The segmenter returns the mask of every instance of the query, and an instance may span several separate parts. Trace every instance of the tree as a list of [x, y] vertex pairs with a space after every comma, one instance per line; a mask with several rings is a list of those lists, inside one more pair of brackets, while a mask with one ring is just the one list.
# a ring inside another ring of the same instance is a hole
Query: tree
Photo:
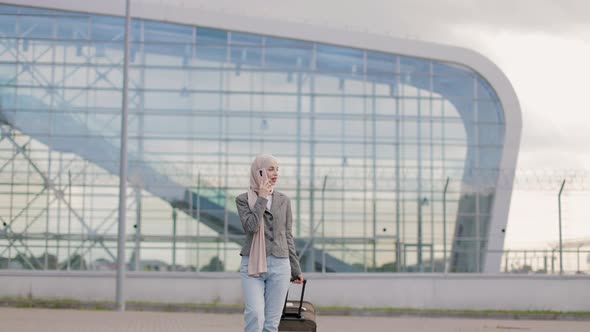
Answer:
[[201, 268], [200, 271], [205, 272], [209, 272], [224, 271], [224, 265], [222, 261], [216, 256], [212, 257], [209, 263]]
[[49, 254], [45, 253], [43, 254], [37, 258], [37, 260], [39, 263], [44, 265], [45, 260], [45, 256], [47, 256], [47, 262], [48, 260], [47, 269], [49, 270], [53, 270], [57, 269], [57, 265], [58, 261], [56, 256], [52, 254]]
[[14, 261], [18, 262], [24, 269], [42, 269], [43, 267], [44, 266], [38, 264], [36, 260], [33, 256], [28, 257], [24, 254], [18, 253], [13, 260]]
[[[69, 258], [70, 262], [70, 269], [73, 270], [88, 270], [87, 265], [85, 260], [81, 255], [77, 254], [75, 254]], [[60, 264], [62, 270], [66, 270], [67, 268], [67, 260]]]

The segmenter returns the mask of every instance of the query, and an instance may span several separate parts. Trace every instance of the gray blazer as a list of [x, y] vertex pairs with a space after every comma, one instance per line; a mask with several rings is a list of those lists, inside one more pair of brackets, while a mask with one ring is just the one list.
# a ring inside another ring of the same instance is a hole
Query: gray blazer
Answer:
[[276, 257], [288, 257], [290, 261], [291, 271], [292, 277], [296, 277], [301, 274], [301, 270], [299, 261], [296, 252], [294, 240], [292, 234], [292, 213], [290, 200], [285, 194], [275, 191], [272, 193], [272, 203], [270, 211], [266, 208], [268, 200], [265, 198], [258, 197], [253, 209], [249, 208], [247, 192], [236, 197], [236, 204], [238, 213], [246, 235], [246, 240], [240, 252], [240, 256], [248, 256], [250, 251], [253, 235], [258, 230], [259, 224], [259, 215], [263, 213], [265, 224], [265, 236], [266, 256], [272, 255]]

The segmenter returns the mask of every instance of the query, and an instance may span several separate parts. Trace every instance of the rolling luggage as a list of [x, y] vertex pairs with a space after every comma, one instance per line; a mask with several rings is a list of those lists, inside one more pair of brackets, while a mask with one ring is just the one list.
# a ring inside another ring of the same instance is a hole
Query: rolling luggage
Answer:
[[317, 331], [315, 306], [313, 304], [307, 301], [303, 301], [307, 280], [304, 280], [303, 282], [300, 300], [288, 300], [288, 293], [286, 298], [281, 319], [278, 330], [281, 331], [293, 331], [304, 332], [308, 331], [313, 332]]

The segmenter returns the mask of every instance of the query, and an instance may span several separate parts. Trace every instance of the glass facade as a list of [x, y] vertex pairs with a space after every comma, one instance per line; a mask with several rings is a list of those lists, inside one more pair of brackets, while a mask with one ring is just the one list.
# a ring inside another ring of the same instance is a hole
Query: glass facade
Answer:
[[[236, 213], [234, 197], [247, 189], [249, 164], [257, 152], [273, 153], [281, 164], [278, 188], [292, 199], [295, 235], [305, 271], [350, 272], [480, 272], [486, 255], [488, 226], [498, 178], [505, 126], [503, 110], [492, 87], [477, 72], [459, 64], [318, 43], [202, 27], [133, 19], [131, 37], [128, 138], [129, 161], [127, 222], [129, 269], [139, 270], [237, 271], [243, 232]], [[115, 268], [124, 36], [124, 18], [14, 6], [0, 5], [0, 214], [3, 224], [0, 234], [0, 268], [98, 270]]]

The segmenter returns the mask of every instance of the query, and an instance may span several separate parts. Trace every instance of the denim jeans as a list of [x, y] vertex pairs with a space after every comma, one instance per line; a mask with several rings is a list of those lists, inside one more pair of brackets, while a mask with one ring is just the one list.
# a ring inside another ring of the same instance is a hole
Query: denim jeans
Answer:
[[240, 271], [242, 289], [245, 307], [244, 315], [245, 323], [245, 332], [277, 332], [287, 291], [289, 287], [291, 274], [289, 258], [279, 258], [272, 256], [267, 256], [267, 272], [257, 277], [247, 276], [249, 256], [242, 256]]

